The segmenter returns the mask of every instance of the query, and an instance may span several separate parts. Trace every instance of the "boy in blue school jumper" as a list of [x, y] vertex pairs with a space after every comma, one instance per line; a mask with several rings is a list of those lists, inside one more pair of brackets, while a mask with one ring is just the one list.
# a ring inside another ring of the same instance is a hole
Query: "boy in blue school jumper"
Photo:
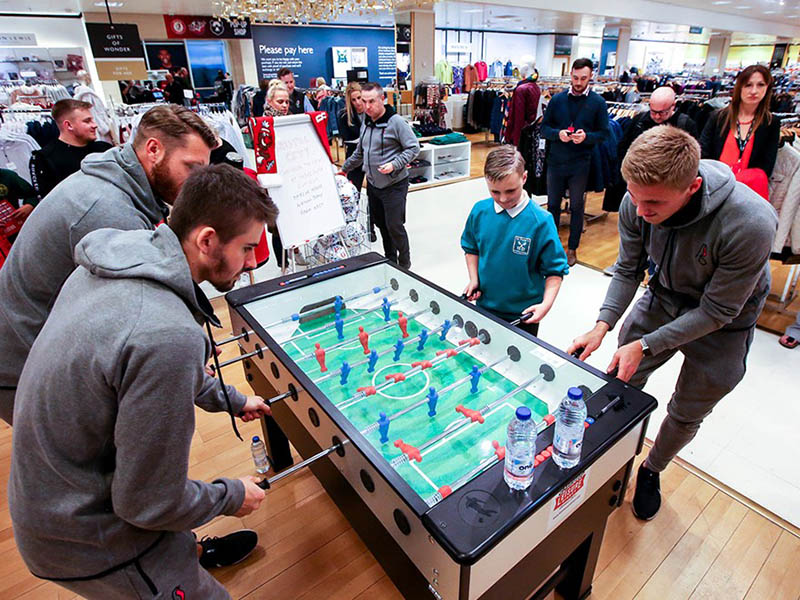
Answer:
[[469, 282], [464, 292], [468, 299], [477, 301], [478, 306], [509, 322], [518, 318], [525, 313], [532, 313], [531, 317], [519, 324], [520, 328], [534, 335], [538, 334], [539, 323], [553, 306], [563, 278], [568, 272], [567, 257], [561, 244], [551, 215], [530, 201], [522, 189], [527, 177], [522, 156], [513, 146], [505, 145], [490, 152], [486, 160], [484, 171], [491, 197], [475, 204], [467, 220], [461, 239], [469, 275]]

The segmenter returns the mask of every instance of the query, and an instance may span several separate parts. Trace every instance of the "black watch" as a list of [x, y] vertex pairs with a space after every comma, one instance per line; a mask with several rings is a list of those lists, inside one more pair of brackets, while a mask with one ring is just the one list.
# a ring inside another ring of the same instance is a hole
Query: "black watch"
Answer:
[[642, 338], [639, 340], [642, 348], [643, 354], [643, 355], [648, 357], [652, 356], [652, 352], [649, 346], [645, 340], [646, 339]]

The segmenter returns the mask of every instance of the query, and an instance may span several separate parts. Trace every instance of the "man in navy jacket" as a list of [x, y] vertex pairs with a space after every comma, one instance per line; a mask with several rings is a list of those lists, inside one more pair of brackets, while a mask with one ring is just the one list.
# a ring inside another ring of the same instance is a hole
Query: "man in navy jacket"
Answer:
[[590, 59], [580, 58], [573, 63], [571, 71], [571, 86], [569, 90], [556, 94], [549, 103], [543, 119], [542, 134], [550, 142], [547, 154], [547, 178], [548, 208], [558, 227], [561, 213], [561, 203], [567, 189], [569, 189], [571, 217], [567, 254], [569, 266], [573, 266], [577, 261], [576, 253], [583, 227], [584, 207], [584, 194], [587, 184], [592, 148], [606, 140], [609, 134], [608, 114], [604, 99], [589, 89], [593, 67]]

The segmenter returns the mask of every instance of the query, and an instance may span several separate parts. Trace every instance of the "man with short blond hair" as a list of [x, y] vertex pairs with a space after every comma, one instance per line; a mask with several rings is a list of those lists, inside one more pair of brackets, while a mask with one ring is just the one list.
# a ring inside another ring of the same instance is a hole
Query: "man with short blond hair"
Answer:
[[745, 363], [757, 320], [770, 289], [769, 255], [778, 222], [774, 209], [747, 186], [737, 182], [729, 167], [717, 161], [701, 160], [699, 144], [689, 134], [671, 126], [657, 126], [635, 139], [621, 167], [629, 188], [620, 208], [619, 223], [620, 246], [617, 266], [594, 328], [575, 339], [567, 352], [580, 351], [579, 359], [586, 360], [600, 345], [606, 333], [614, 327], [632, 301], [651, 257], [657, 265], [643, 297], [637, 302], [619, 332], [619, 346], [607, 371], [618, 369], [618, 378], [642, 388], [651, 374], [679, 351], [685, 356], [678, 380], [653, 447], [639, 469], [632, 507], [636, 517], [647, 521], [655, 516], [661, 505], [659, 473], [694, 438], [704, 418], [710, 414], [716, 404], [737, 385], [745, 373]]
[[71, 99], [57, 101], [53, 107], [51, 115], [59, 130], [58, 138], [33, 154], [30, 165], [32, 182], [40, 199], [45, 197], [56, 185], [80, 169], [81, 161], [88, 155], [105, 151], [113, 147], [109, 143], [97, 140], [97, 126], [91, 112], [92, 104]]

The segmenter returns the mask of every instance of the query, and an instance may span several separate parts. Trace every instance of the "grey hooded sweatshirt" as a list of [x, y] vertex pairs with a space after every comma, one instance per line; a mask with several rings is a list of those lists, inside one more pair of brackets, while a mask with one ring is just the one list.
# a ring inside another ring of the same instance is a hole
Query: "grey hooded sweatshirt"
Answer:
[[654, 355], [675, 348], [722, 328], [746, 329], [754, 326], [770, 289], [769, 254], [777, 226], [777, 215], [771, 205], [745, 185], [737, 182], [729, 166], [717, 161], [701, 160], [698, 174], [703, 178], [699, 210], [686, 223], [650, 225], [636, 215], [636, 209], [627, 193], [621, 205], [618, 224], [620, 243], [617, 267], [598, 318], [613, 328], [632, 300], [646, 268], [648, 255], [656, 264], [658, 269], [650, 284], [650, 292], [656, 295], [674, 320], [643, 337]]
[[234, 515], [244, 501], [244, 486], [239, 480], [219, 479], [210, 484], [187, 478], [190, 446], [194, 428], [194, 400], [204, 384], [204, 366], [212, 348], [200, 324], [215, 319], [207, 300], [192, 280], [189, 267], [176, 235], [164, 224], [154, 231], [121, 231], [106, 229], [90, 233], [76, 246], [78, 267], [65, 283], [42, 330], [33, 345], [19, 382], [8, 493], [10, 510], [19, 551], [32, 573], [47, 578], [89, 577], [138, 556], [166, 531], [188, 531], [220, 515]]
[[[131, 144], [85, 158], [80, 170], [57, 185], [37, 207], [26, 221], [0, 273], [0, 417], [11, 423], [16, 385], [31, 346], [42, 327], [61, 286], [76, 266], [73, 258], [75, 246], [89, 232], [108, 227], [127, 230], [152, 229], [167, 217], [168, 206], [154, 195], [146, 175]], [[209, 410], [226, 410], [218, 380], [208, 377], [197, 403]], [[247, 398], [228, 385], [228, 390], [234, 412], [239, 412]]]
[[[343, 165], [342, 169], [347, 172], [362, 165], [368, 181], [374, 188], [382, 189], [407, 178], [408, 172], [407, 165], [420, 153], [420, 146], [409, 124], [395, 112], [394, 108], [387, 105], [383, 116], [376, 121], [365, 115], [356, 149]], [[387, 175], [379, 172], [378, 167], [387, 163], [393, 164], [393, 171]]]

